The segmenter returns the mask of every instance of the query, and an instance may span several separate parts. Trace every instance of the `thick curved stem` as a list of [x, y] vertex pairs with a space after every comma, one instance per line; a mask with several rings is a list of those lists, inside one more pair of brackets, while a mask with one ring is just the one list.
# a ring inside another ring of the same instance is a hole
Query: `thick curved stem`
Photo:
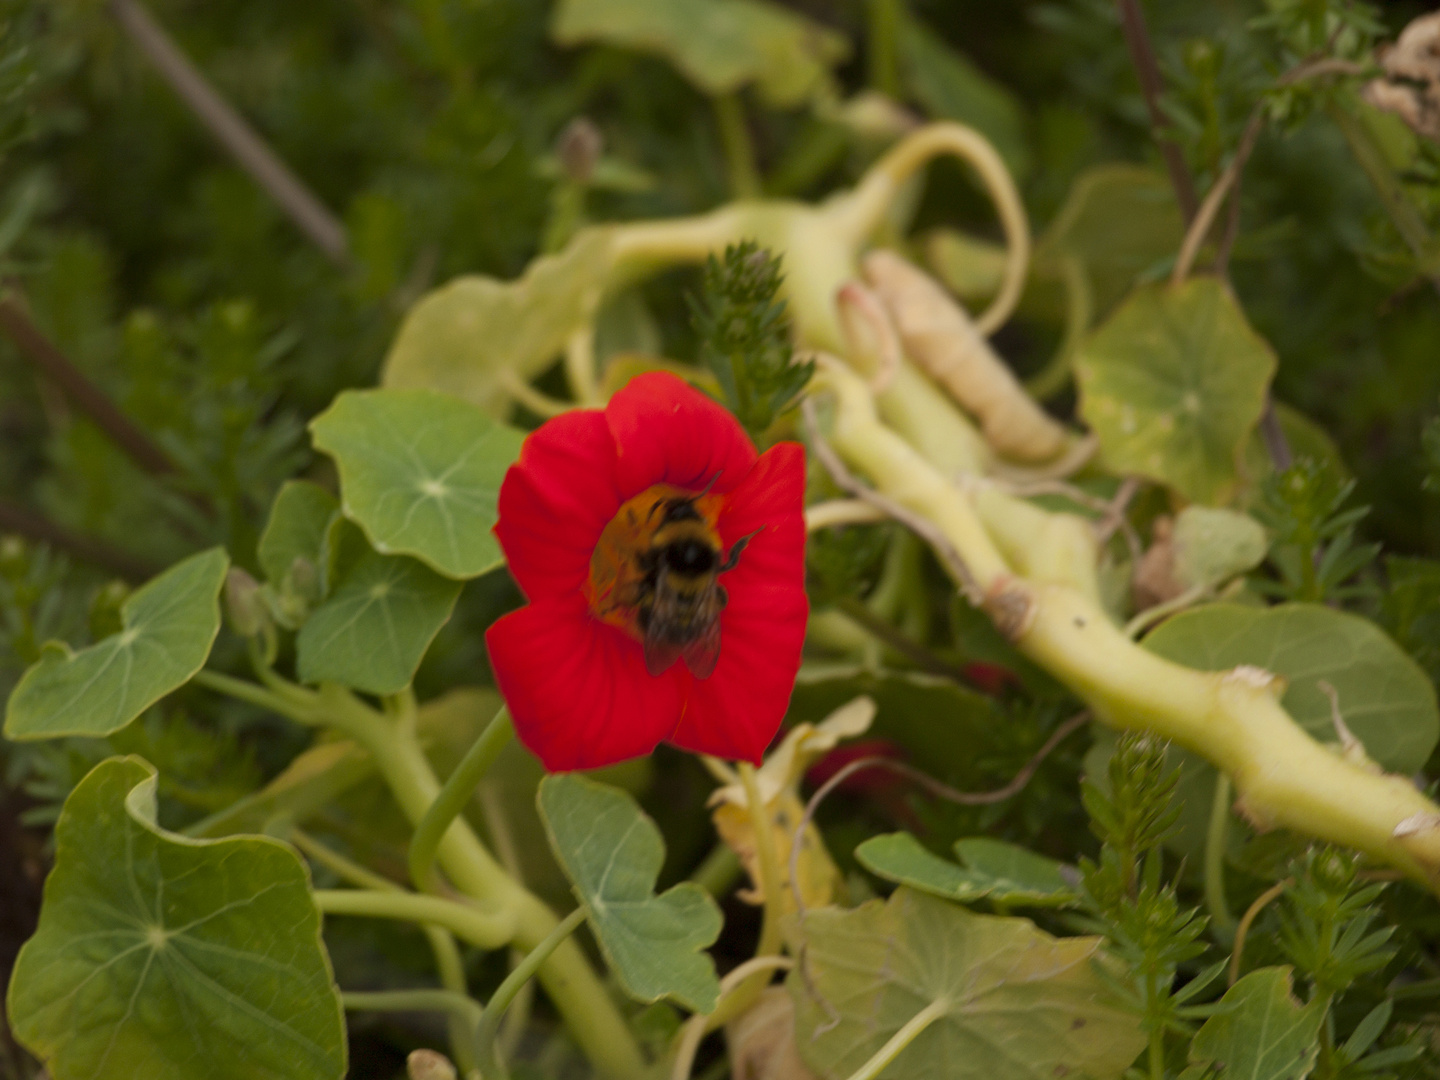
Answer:
[[473, 795], [475, 788], [514, 734], [508, 709], [502, 706], [449, 777], [417, 826], [409, 847], [408, 861], [411, 878], [417, 888], [431, 893], [438, 890], [432, 869], [441, 839]]
[[1282, 826], [1369, 853], [1435, 888], [1440, 885], [1440, 809], [1402, 776], [1378, 775], [1349, 762], [1312, 739], [1279, 704], [1277, 679], [1258, 668], [1241, 667], [1228, 672], [1200, 672], [1160, 658], [1129, 640], [1094, 600], [1063, 582], [1047, 584], [1020, 577], [1002, 557], [967, 497], [874, 418], [873, 405], [859, 378], [826, 374], [840, 394], [831, 442], [844, 458], [871, 477], [879, 491], [937, 527], [968, 570], [967, 587], [982, 592], [982, 606], [1015, 646], [1078, 694], [1106, 724], [1165, 737], [1203, 756], [1232, 778], [1241, 812], [1264, 827]]
[[[568, 939], [560, 945], [538, 971], [539, 980], [583, 1051], [604, 1075], [624, 1080], [640, 1075], [645, 1069], [644, 1058], [625, 1021], [578, 946]], [[529, 951], [545, 940], [560, 922], [547, 906], [507, 874], [464, 820], [454, 820], [442, 836], [437, 851], [438, 864], [452, 883], [467, 896], [510, 910], [514, 917], [513, 945]], [[331, 689], [327, 695], [335, 709], [349, 712], [351, 733], [370, 751], [407, 818], [418, 825], [439, 794], [442, 786], [415, 739], [401, 736], [393, 726], [351, 696]]]
[[493, 949], [507, 944], [515, 933], [515, 921], [512, 913], [503, 909], [482, 909], [437, 897], [385, 890], [326, 890], [312, 890], [312, 896], [318, 909], [326, 915], [348, 915], [398, 920], [440, 926], [466, 941], [483, 949]]
[[857, 249], [878, 228], [901, 185], [934, 158], [944, 155], [955, 156], [975, 168], [994, 204], [1007, 241], [1007, 258], [1000, 289], [986, 310], [975, 321], [979, 333], [989, 336], [1010, 317], [1021, 296], [1028, 273], [1031, 250], [1031, 234], [1024, 206], [1010, 173], [991, 143], [972, 128], [956, 123], [938, 123], [923, 128], [901, 141], [872, 167], [850, 195], [835, 203], [829, 212], [835, 228], [841, 230], [852, 248]]

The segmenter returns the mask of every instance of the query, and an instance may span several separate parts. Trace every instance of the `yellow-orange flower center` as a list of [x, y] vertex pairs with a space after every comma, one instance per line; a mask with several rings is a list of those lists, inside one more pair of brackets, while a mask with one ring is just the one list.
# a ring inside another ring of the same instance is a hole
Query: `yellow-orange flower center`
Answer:
[[654, 588], [654, 573], [650, 561], [657, 533], [670, 521], [679, 505], [688, 504], [698, 513], [705, 538], [719, 551], [722, 546], [716, 522], [726, 497], [693, 491], [666, 484], [656, 484], [625, 502], [604, 528], [592, 554], [589, 577], [584, 590], [591, 612], [599, 619], [641, 640], [640, 612]]

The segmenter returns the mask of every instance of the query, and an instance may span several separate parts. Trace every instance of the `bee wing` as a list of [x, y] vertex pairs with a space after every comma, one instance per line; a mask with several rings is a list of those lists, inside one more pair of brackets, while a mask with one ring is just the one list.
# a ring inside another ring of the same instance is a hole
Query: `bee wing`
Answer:
[[703, 679], [708, 678], [713, 672], [719, 659], [721, 644], [721, 629], [719, 619], [715, 618], [706, 628], [700, 637], [686, 645], [681, 653], [689, 670], [696, 678]]
[[647, 671], [651, 676], [659, 676], [671, 667], [686, 650], [684, 646], [647, 634], [644, 640], [644, 654]]

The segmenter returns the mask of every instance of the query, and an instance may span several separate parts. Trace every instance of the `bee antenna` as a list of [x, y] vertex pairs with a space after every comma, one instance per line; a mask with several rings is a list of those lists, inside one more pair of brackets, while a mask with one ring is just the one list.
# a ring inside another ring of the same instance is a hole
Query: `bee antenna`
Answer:
[[718, 481], [724, 470], [719, 470], [711, 478], [702, 491], [697, 494], [694, 498], [699, 498], [709, 493], [709, 492]]

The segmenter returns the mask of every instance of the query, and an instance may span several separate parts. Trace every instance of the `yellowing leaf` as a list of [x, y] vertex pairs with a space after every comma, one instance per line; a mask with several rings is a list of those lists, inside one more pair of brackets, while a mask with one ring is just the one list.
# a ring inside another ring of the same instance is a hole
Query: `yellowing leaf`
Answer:
[[1101, 943], [1098, 937], [1053, 938], [1025, 919], [975, 914], [963, 907], [902, 887], [886, 901], [872, 901], [853, 910], [833, 908], [811, 911], [795, 924], [794, 934], [805, 946], [806, 971], [793, 971], [787, 982], [796, 1006], [797, 1042], [806, 1064], [825, 1080], [845, 1080], [920, 1011], [941, 1002], [942, 1014], [896, 1057], [881, 1075], [906, 1080], [1051, 1080], [1065, 1076], [1116, 1077], [1146, 1044], [1136, 1017], [1111, 1003], [1095, 965]]
[[[876, 706], [872, 699], [863, 695], [836, 709], [817, 724], [800, 723], [790, 729], [778, 747], [767, 755], [756, 775], [756, 783], [762, 800], [768, 803], [786, 789], [797, 785], [812, 762], [837, 746], [843, 739], [856, 737], [867, 731], [875, 716]], [[716, 790], [709, 800], [710, 806], [725, 801], [743, 807], [748, 805], [744, 787], [737, 781]]]
[[[844, 740], [865, 733], [873, 721], [876, 709], [873, 699], [862, 695], [835, 709], [817, 724], [804, 722], [794, 726], [756, 772], [756, 788], [766, 809], [782, 880], [782, 902], [787, 911], [794, 908], [789, 869], [795, 832], [803, 815], [804, 805], [799, 796], [799, 784], [810, 764]], [[764, 901], [757, 842], [744, 784], [732, 774], [732, 782], [717, 789], [709, 799], [713, 820], [721, 839], [738, 854], [755, 887], [746, 898], [757, 904]], [[827, 851], [820, 833], [812, 822], [801, 837], [801, 847], [796, 865], [798, 882], [805, 906], [822, 906], [833, 902], [843, 894], [843, 878]]]
[[523, 380], [539, 375], [561, 352], [573, 332], [594, 322], [614, 261], [611, 231], [602, 227], [582, 230], [562, 252], [535, 260], [520, 279], [506, 282], [482, 275], [460, 276], [426, 295], [407, 313], [385, 361], [381, 382], [385, 387], [434, 389], [477, 404], [492, 416], [502, 419], [511, 397], [505, 386], [508, 372]]
[[[843, 878], [828, 852], [818, 828], [811, 822], [802, 835], [800, 853], [796, 863], [797, 879], [805, 907], [815, 907], [830, 904], [843, 896]], [[712, 812], [713, 820], [720, 839], [736, 852], [755, 887], [745, 898], [758, 905], [764, 901], [755, 831], [748, 808], [726, 801]], [[793, 791], [787, 789], [765, 806], [771, 821], [772, 842], [779, 864], [782, 908], [788, 912], [794, 910], [794, 896], [790, 885], [789, 870], [794, 833], [803, 815], [804, 805]]]
[[753, 83], [772, 105], [795, 106], [813, 96], [830, 82], [830, 69], [849, 55], [849, 45], [841, 35], [779, 5], [759, 0], [560, 0], [551, 23], [552, 37], [563, 46], [598, 41], [657, 55], [667, 60], [704, 93], [714, 96], [733, 92]]
[[1083, 343], [1076, 360], [1081, 415], [1099, 437], [1105, 465], [1116, 472], [1142, 475], [1169, 487], [1188, 500], [1213, 506], [1231, 501], [1244, 478], [1240, 474], [1241, 455], [1259, 420], [1277, 361], [1272, 348], [1249, 325], [1227, 286], [1216, 278], [1194, 278], [1180, 286], [1156, 285], [1141, 287]]
[[815, 1075], [802, 1063], [796, 1043], [793, 999], [782, 986], [770, 986], [763, 991], [755, 1005], [726, 1025], [725, 1032], [733, 1076], [751, 1080], [816, 1080]]

